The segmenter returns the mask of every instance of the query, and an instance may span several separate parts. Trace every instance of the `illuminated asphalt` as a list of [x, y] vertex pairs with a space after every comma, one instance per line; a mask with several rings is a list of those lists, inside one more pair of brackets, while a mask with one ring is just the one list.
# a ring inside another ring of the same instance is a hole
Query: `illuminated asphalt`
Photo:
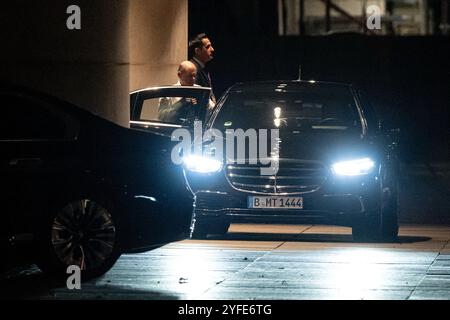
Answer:
[[205, 299], [219, 300], [226, 299], [291, 299], [295, 300], [312, 299], [380, 299], [393, 300], [416, 299], [450, 299], [450, 226], [402, 225], [398, 243], [381, 243], [373, 244], [352, 242], [351, 228], [307, 225], [243, 225], [232, 225], [229, 233], [224, 237], [205, 240], [188, 240], [170, 244], [156, 250], [141, 254], [123, 255], [112, 269], [103, 277], [83, 283], [81, 290], [69, 290], [64, 287], [51, 287], [36, 268], [30, 268], [9, 279], [1, 291], [4, 298], [41, 299], [186, 299], [190, 300]]
[[15, 299], [184, 299], [188, 300], [207, 299], [268, 299], [272, 300], [335, 299], [375, 299], [394, 300], [417, 299], [450, 299], [450, 163], [438, 163], [432, 164], [412, 163], [403, 165], [401, 180], [400, 236], [398, 243], [357, 243], [352, 240], [350, 228], [326, 226], [296, 225], [232, 225], [229, 233], [225, 237], [205, 240], [187, 240], [170, 244], [156, 250], [140, 254], [123, 255], [109, 272], [102, 277], [83, 283], [81, 290], [67, 290], [65, 283], [56, 285], [50, 281], [34, 266], [18, 267], [0, 274], [0, 298]]

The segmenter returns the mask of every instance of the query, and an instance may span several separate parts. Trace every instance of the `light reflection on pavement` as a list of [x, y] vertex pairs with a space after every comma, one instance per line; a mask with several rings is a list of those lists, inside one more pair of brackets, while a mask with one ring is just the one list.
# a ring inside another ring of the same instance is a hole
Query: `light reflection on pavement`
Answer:
[[19, 298], [60, 299], [253, 299], [295, 300], [315, 299], [450, 299], [450, 226], [402, 225], [398, 243], [356, 243], [352, 241], [351, 228], [324, 226], [298, 225], [257, 225], [233, 224], [228, 235], [204, 240], [187, 240], [170, 244], [156, 250], [141, 254], [123, 255], [112, 269], [103, 277], [83, 283], [81, 290], [69, 290], [61, 286], [47, 286], [39, 271], [33, 269], [9, 280], [4, 290], [15, 288], [11, 294]]

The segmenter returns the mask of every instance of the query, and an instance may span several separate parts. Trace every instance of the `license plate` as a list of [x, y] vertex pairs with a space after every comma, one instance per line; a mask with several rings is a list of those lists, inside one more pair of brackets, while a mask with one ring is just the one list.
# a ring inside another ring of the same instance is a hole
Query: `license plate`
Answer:
[[261, 209], [303, 209], [303, 198], [301, 197], [272, 196], [248, 196], [248, 208]]

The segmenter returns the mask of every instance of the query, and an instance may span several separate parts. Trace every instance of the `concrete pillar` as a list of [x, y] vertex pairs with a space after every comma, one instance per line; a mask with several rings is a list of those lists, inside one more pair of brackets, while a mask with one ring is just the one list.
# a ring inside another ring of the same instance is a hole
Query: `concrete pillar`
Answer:
[[[0, 53], [0, 81], [22, 85], [46, 92], [85, 108], [101, 116], [124, 126], [128, 126], [129, 114], [129, 91], [140, 87], [173, 83], [176, 79], [176, 65], [186, 57], [187, 35], [187, 0], [64, 0], [29, 1], [19, 0], [12, 2], [4, 2], [0, 11], [0, 35], [2, 42]], [[71, 14], [66, 12], [67, 8], [75, 3], [81, 10], [81, 30], [68, 30], [66, 23]]]
[[188, 0], [131, 0], [130, 6], [130, 89], [134, 90], [146, 87], [175, 83], [178, 79], [176, 74], [179, 63], [187, 58], [188, 30]]

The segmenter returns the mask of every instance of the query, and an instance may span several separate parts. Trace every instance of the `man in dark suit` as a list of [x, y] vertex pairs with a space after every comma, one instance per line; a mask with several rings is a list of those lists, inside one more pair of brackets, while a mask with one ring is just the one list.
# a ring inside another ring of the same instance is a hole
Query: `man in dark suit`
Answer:
[[197, 73], [196, 84], [205, 87], [211, 87], [211, 94], [210, 98], [215, 104], [216, 100], [212, 88], [211, 78], [208, 71], [205, 68], [206, 64], [213, 59], [214, 49], [209, 39], [206, 34], [202, 33], [195, 36], [189, 43], [188, 51], [189, 57], [191, 62], [194, 63], [197, 69]]

